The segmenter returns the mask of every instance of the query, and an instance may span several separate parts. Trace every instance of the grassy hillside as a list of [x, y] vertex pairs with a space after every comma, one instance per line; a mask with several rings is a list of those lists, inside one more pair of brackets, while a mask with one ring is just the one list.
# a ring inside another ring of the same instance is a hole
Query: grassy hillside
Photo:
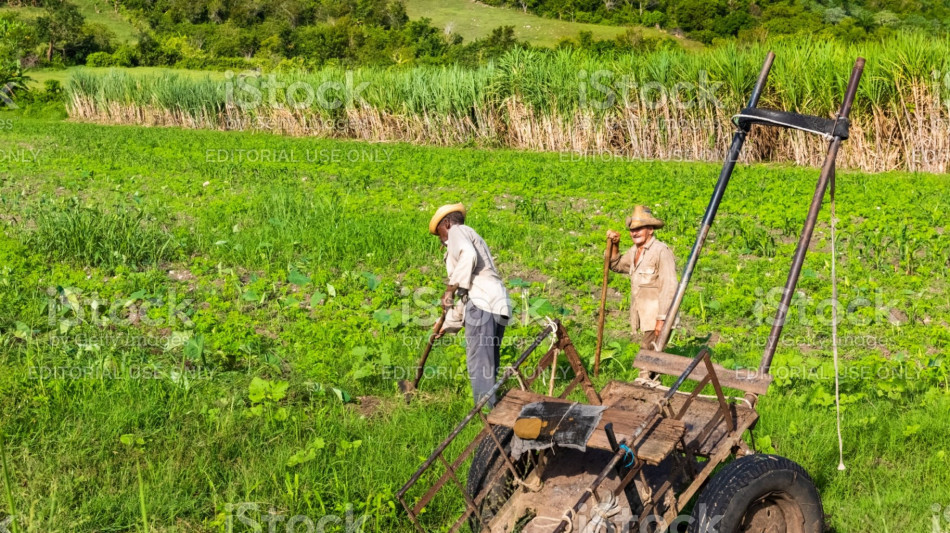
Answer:
[[[406, 0], [407, 13], [414, 19], [425, 17], [430, 18], [434, 25], [463, 36], [467, 41], [488, 36], [494, 28], [507, 25], [514, 26], [517, 38], [539, 46], [552, 46], [564, 38], [576, 38], [581, 31], [591, 31], [595, 39], [611, 39], [626, 32], [626, 27], [595, 24], [588, 24], [544, 18], [518, 10], [488, 6], [479, 2], [470, 0]], [[645, 37], [669, 35], [652, 28], [641, 28]], [[697, 42], [680, 39], [683, 45], [689, 47], [699, 46]]]
[[[97, 23], [103, 25], [114, 33], [118, 44], [135, 41], [135, 29], [132, 23], [120, 13], [116, 13], [110, 2], [99, 0], [71, 0], [79, 9], [87, 23]], [[17, 13], [26, 18], [33, 18], [42, 14], [43, 10], [39, 8], [23, 7], [12, 8], [8, 7], [0, 7], [0, 11], [9, 11]]]
[[[463, 348], [454, 336], [433, 350], [421, 398], [407, 407], [395, 384], [418, 358], [444, 277], [441, 250], [425, 225], [435, 205], [460, 200], [470, 207], [469, 223], [488, 240], [517, 305], [501, 356], [506, 365], [540, 329], [544, 315], [563, 320], [586, 363], [593, 354], [604, 230], [619, 227], [633, 202], [649, 203], [666, 223], [660, 234], [683, 263], [717, 172], [718, 165], [565, 158], [546, 154], [291, 138], [260, 134], [41, 122], [6, 114], [0, 183], [0, 429], [6, 436], [10, 500], [23, 518], [24, 532], [121, 531], [186, 532], [254, 531], [232, 515], [242, 501], [249, 520], [304, 515], [315, 523], [329, 516], [366, 515], [363, 532], [394, 533], [412, 530], [392, 495], [471, 405]], [[838, 472], [827, 303], [830, 296], [828, 212], [824, 210], [774, 365], [776, 381], [760, 403], [762, 418], [754, 434], [760, 450], [776, 452], [803, 464], [817, 482], [833, 532], [928, 531], [948, 503], [950, 421], [947, 263], [950, 258], [943, 227], [950, 197], [944, 176], [838, 172], [839, 286], [845, 319], [840, 326], [846, 472]], [[775, 302], [769, 288], [781, 285], [817, 172], [801, 167], [739, 165], [682, 308], [683, 325], [672, 341], [673, 350], [689, 350], [708, 339], [718, 362], [730, 368], [757, 365]], [[611, 379], [631, 380], [637, 344], [630, 341], [625, 303], [630, 280], [612, 276], [604, 363], [598, 387]], [[433, 532], [464, 506], [456, 498], [436, 500], [425, 512]]]
[[46, 80], [55, 80], [64, 85], [73, 75], [80, 72], [104, 75], [111, 73], [129, 74], [135, 77], [174, 75], [185, 79], [200, 80], [209, 79], [219, 81], [225, 79], [225, 73], [220, 71], [211, 71], [162, 67], [96, 67], [75, 66], [62, 69], [48, 69], [30, 70], [27, 75], [33, 80], [27, 84], [33, 87], [41, 88]]

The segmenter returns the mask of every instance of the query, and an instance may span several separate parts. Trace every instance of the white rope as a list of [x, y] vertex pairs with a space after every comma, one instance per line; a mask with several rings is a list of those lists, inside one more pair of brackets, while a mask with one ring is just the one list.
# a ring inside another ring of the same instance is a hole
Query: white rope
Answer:
[[838, 470], [842, 471], [846, 469], [843, 459], [843, 443], [841, 423], [840, 394], [839, 365], [837, 331], [838, 299], [836, 273], [836, 222], [837, 224], [835, 205], [835, 178], [832, 174], [831, 197], [831, 249], [832, 253], [831, 266], [832, 288], [832, 343], [835, 377], [835, 392], [836, 424], [839, 452], [839, 461]]
[[557, 324], [551, 317], [545, 316], [543, 320], [545, 326], [551, 328], [551, 333], [548, 334], [553, 336], [551, 338], [551, 343], [549, 347], [549, 351], [553, 348], [557, 342]]
[[592, 519], [587, 524], [582, 533], [598, 533], [602, 530], [611, 533], [615, 528], [610, 522], [611, 518], [615, 515], [619, 513], [621, 509], [617, 502], [617, 499], [611, 490], [605, 499], [595, 505], [591, 511]]
[[828, 141], [831, 141], [834, 137], [826, 132], [805, 128], [760, 116], [738, 114], [733, 116], [733, 120], [734, 124], [738, 125], [738, 119], [745, 118], [757, 121], [767, 122], [776, 125], [789, 128], [812, 133], [816, 134]]

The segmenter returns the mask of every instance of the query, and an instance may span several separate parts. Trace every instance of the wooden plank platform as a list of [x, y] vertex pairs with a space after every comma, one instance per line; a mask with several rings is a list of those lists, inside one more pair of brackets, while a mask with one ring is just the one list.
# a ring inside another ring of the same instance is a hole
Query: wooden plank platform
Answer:
[[[691, 358], [669, 353], [649, 350], [640, 350], [634, 361], [634, 367], [647, 371], [678, 377], [684, 372], [692, 360]], [[714, 363], [713, 366], [719, 381], [722, 386], [762, 395], [766, 394], [772, 379], [771, 375], [760, 375], [753, 371], [747, 370], [731, 370]], [[700, 363], [688, 378], [694, 381], [700, 381], [706, 377], [707, 371], [705, 364]]]
[[[634, 440], [632, 447], [640, 458], [649, 464], [656, 465], [671, 453], [685, 433], [685, 424], [680, 421], [663, 418], [658, 418], [656, 422], [646, 428], [642, 434]], [[604, 412], [600, 422], [586, 445], [596, 449], [611, 451], [604, 428], [607, 423], [613, 423], [618, 440], [631, 437], [637, 427], [643, 422], [644, 418], [651, 406], [641, 402], [629, 403], [625, 402], [621, 405], [609, 406]], [[574, 403], [569, 400], [554, 398], [531, 392], [516, 389], [508, 392], [495, 407], [489, 415], [488, 420], [490, 424], [512, 427], [519, 416], [524, 405], [534, 402]]]
[[[701, 435], [708, 422], [718, 416], [719, 405], [717, 400], [699, 397], [693, 400], [681, 421], [685, 426], [684, 443], [697, 451], [699, 455], [707, 456], [715, 450], [720, 442], [729, 433], [725, 423], [721, 423], [705, 438], [700, 441]], [[655, 389], [636, 384], [617, 381], [611, 381], [601, 391], [603, 405], [626, 412], [634, 413], [648, 409], [663, 397], [666, 391], [661, 389]], [[758, 418], [757, 412], [741, 402], [737, 404], [730, 403], [730, 410], [738, 428], [749, 428]], [[670, 402], [675, 412], [679, 412], [687, 398], [687, 394], [676, 394]]]

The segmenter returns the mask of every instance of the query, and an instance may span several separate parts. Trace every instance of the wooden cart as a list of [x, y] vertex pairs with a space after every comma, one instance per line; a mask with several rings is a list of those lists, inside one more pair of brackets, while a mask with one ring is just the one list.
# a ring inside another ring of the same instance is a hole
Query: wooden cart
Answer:
[[[633, 363], [643, 377], [631, 383], [613, 381], [596, 391], [563, 324], [551, 321], [511, 367], [506, 368], [491, 393], [478, 403], [396, 494], [414, 525], [421, 532], [469, 527], [472, 531], [544, 533], [621, 531], [760, 532], [821, 533], [825, 521], [817, 488], [803, 468], [784, 457], [755, 453], [742, 437], [757, 422], [756, 401], [769, 390], [771, 363], [828, 184], [834, 189], [834, 163], [841, 141], [848, 137], [848, 117], [863, 67], [863, 58], [856, 61], [839, 114], [833, 119], [756, 108], [775, 55], [769, 53], [747, 106], [735, 118], [737, 131], [701, 225], [657, 345], [664, 347], [699, 255], [748, 132], [753, 124], [790, 128], [821, 135], [829, 141], [828, 152], [792, 262], [781, 303], [758, 371], [730, 370], [713, 363], [710, 350], [704, 347], [691, 358], [662, 351], [640, 350]], [[570, 414], [576, 405], [601, 406], [581, 450], [557, 446], [512, 455], [513, 449], [524, 450], [525, 438], [514, 430], [530, 409], [560, 414], [544, 427], [547, 438], [558, 434], [563, 424], [578, 423]], [[446, 487], [454, 487], [465, 503], [465, 511], [450, 524], [431, 524], [421, 514]], [[571, 379], [555, 397], [552, 372], [561, 356], [569, 363]], [[482, 430], [460, 451], [452, 444], [477, 420]], [[551, 347], [533, 366], [526, 364], [534, 351], [551, 337]], [[505, 392], [490, 413], [484, 410], [490, 395]], [[740, 391], [741, 397], [727, 396], [724, 390]]]

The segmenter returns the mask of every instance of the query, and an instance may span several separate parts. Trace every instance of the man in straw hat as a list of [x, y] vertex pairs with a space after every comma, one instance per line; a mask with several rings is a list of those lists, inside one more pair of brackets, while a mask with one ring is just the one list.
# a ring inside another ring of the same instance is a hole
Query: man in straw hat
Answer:
[[653, 216], [652, 211], [646, 206], [636, 205], [632, 214], [625, 221], [634, 244], [626, 253], [620, 256], [618, 248], [620, 233], [608, 229], [607, 238], [612, 241], [610, 267], [613, 271], [629, 275], [631, 279], [630, 318], [633, 335], [643, 332], [641, 347], [648, 349], [660, 349], [653, 345], [663, 327], [667, 312], [672, 302], [677, 286], [677, 279], [674, 255], [669, 247], [654, 237], [654, 231], [664, 225], [663, 221]]
[[[447, 311], [453, 306], [456, 295], [464, 302], [464, 320], [468, 369], [475, 403], [483, 398], [494, 385], [499, 365], [501, 343], [511, 311], [506, 289], [485, 241], [470, 227], [464, 224], [466, 211], [461, 203], [441, 206], [430, 220], [429, 229], [431, 234], [438, 236], [446, 250], [445, 259], [448, 277], [448, 283], [442, 299], [443, 309]], [[493, 396], [487, 403], [493, 407], [497, 399]]]

